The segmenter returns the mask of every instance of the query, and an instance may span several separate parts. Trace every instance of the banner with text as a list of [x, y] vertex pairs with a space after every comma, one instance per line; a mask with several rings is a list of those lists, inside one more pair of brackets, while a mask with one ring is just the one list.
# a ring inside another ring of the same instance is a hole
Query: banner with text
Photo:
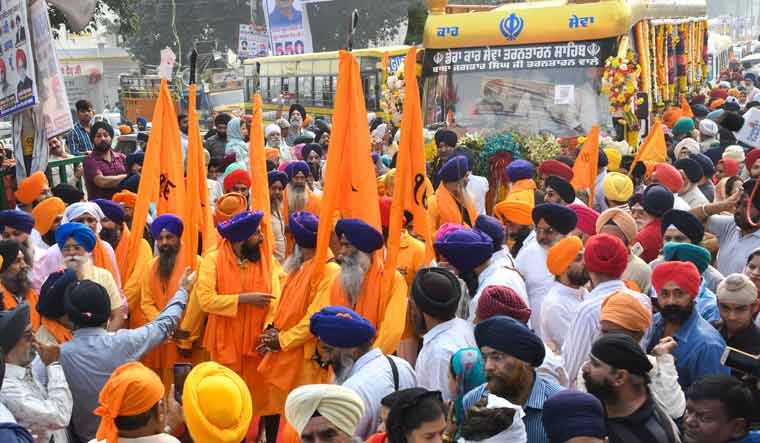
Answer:
[[239, 31], [239, 38], [238, 57], [242, 59], [264, 57], [268, 55], [268, 40], [266, 30], [266, 28], [258, 27], [246, 24], [241, 24]]
[[0, 118], [33, 106], [38, 103], [37, 88], [33, 78], [35, 69], [28, 27], [27, 5], [26, 0], [6, 0], [0, 2]]
[[273, 55], [285, 55], [309, 53], [313, 51], [312, 41], [306, 8], [301, 0], [262, 0], [264, 8], [267, 26], [271, 42], [271, 50]]

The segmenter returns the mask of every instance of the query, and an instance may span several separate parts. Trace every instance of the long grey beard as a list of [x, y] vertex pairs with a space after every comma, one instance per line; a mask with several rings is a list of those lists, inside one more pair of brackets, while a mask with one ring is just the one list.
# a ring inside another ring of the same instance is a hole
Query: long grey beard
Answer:
[[286, 274], [290, 274], [297, 270], [302, 266], [304, 261], [303, 257], [303, 253], [299, 245], [295, 245], [293, 252], [286, 260], [283, 265], [283, 268]]
[[307, 200], [307, 196], [305, 187], [301, 188], [297, 188], [288, 183], [288, 207], [289, 213], [297, 212], [298, 211], [302, 211], [306, 208]]
[[333, 362], [332, 365], [334, 373], [335, 383], [341, 385], [347, 381], [355, 363], [355, 362], [351, 356], [347, 354], [341, 354], [339, 363]]
[[358, 250], [355, 255], [343, 257], [341, 261], [341, 284], [348, 295], [352, 307], [356, 307], [366, 272], [370, 269], [371, 259], [370, 255]]

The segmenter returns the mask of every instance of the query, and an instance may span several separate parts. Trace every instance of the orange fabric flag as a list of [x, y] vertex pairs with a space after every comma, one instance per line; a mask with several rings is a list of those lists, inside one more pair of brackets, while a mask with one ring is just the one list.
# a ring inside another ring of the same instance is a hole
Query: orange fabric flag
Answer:
[[628, 175], [631, 175], [634, 167], [638, 161], [652, 161], [656, 163], [663, 162], [667, 159], [667, 150], [662, 121], [656, 120], [653, 125], [644, 141], [640, 146], [631, 165], [631, 170]]
[[196, 84], [191, 84], [189, 90], [189, 105], [188, 116], [189, 122], [187, 156], [187, 197], [186, 202], [187, 218], [185, 222], [185, 231], [189, 230], [184, 249], [186, 261], [193, 269], [197, 269], [198, 234], [200, 231], [202, 238], [203, 252], [216, 245], [216, 241], [208, 192], [205, 161], [198, 122], [196, 99]]
[[319, 283], [326, 262], [330, 237], [334, 227], [333, 223], [336, 211], [341, 218], [352, 218], [361, 219], [382, 233], [375, 169], [371, 157], [370, 147], [371, 143], [359, 64], [355, 57], [349, 52], [341, 51], [339, 65], [337, 86], [329, 151], [324, 179], [325, 183], [320, 209], [320, 216], [315, 259], [316, 265], [314, 273], [313, 284]]
[[[176, 112], [169, 93], [167, 81], [162, 79], [159, 97], [153, 114], [151, 136], [146, 149], [144, 165], [142, 170], [133, 219], [133, 231], [140, 233], [147, 218], [150, 203], [155, 202], [158, 215], [169, 213], [174, 214], [187, 222], [184, 172], [179, 129]], [[142, 235], [131, 235], [130, 240], [128, 266], [128, 270], [132, 270], [139, 255], [139, 243], [142, 239]], [[183, 244], [188, 244], [189, 229], [184, 229]]]
[[681, 95], [681, 106], [682, 116], [685, 117], [693, 118], [694, 116], [691, 107], [686, 99], [685, 95]]
[[262, 100], [260, 94], [254, 94], [253, 99], [253, 113], [250, 130], [249, 155], [249, 166], [251, 178], [250, 203], [253, 211], [262, 211], [264, 215], [260, 224], [263, 236], [262, 255], [264, 275], [271, 275], [274, 243], [274, 235], [271, 222], [271, 207], [266, 164], [266, 155], [264, 143], [264, 135], [262, 115]]
[[[401, 237], [403, 210], [409, 210], [413, 216], [415, 231], [424, 237], [426, 247], [425, 262], [430, 263], [434, 257], [430, 226], [428, 226], [427, 205], [427, 188], [425, 184], [426, 171], [422, 119], [418, 85], [416, 77], [416, 48], [412, 47], [407, 54], [404, 68], [405, 80], [405, 97], [401, 129], [401, 139], [399, 144], [389, 224], [385, 269], [396, 269]], [[386, 271], [383, 275], [382, 285], [383, 293], [390, 292], [394, 274]]]
[[586, 188], [589, 188], [589, 203], [593, 202], [596, 180], [598, 173], [599, 141], [599, 127], [594, 125], [588, 135], [585, 142], [575, 161], [573, 168], [574, 177], [571, 183], [576, 191]]

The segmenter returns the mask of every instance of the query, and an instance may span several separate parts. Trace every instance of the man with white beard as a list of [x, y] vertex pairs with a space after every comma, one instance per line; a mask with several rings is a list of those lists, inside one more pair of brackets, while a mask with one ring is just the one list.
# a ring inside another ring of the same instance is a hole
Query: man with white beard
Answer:
[[292, 254], [294, 243], [293, 236], [287, 224], [289, 214], [296, 212], [308, 212], [314, 214], [320, 214], [321, 197], [313, 193], [307, 185], [307, 178], [311, 172], [308, 164], [304, 161], [289, 162], [285, 169], [285, 173], [287, 177], [287, 183], [282, 194], [282, 208], [279, 212], [285, 224], [286, 251], [285, 256]]
[[90, 254], [95, 246], [97, 239], [93, 231], [85, 225], [80, 223], [70, 222], [61, 225], [56, 232], [56, 242], [62, 254], [64, 268], [75, 270], [78, 280], [90, 280], [101, 285], [107, 291], [110, 301], [111, 313], [108, 324], [108, 331], [115, 331], [121, 328], [124, 322], [124, 316], [122, 310], [124, 302], [119, 292], [118, 287], [112, 275], [106, 270], [95, 266], [92, 262]]
[[364, 403], [364, 412], [354, 435], [363, 441], [376, 432], [380, 421], [381, 400], [386, 396], [397, 391], [414, 387], [417, 385], [414, 371], [407, 361], [398, 357], [386, 355], [377, 347], [373, 347], [372, 342], [375, 335], [375, 329], [369, 321], [350, 309], [337, 306], [330, 306], [322, 309], [311, 317], [310, 326], [311, 333], [318, 337], [320, 345], [319, 350], [323, 362], [331, 366], [335, 375], [334, 383], [351, 389], [357, 393]]

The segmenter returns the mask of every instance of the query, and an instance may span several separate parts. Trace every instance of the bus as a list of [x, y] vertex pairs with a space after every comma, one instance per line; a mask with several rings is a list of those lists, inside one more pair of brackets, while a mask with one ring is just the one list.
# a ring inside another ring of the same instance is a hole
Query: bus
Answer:
[[[119, 95], [122, 106], [122, 118], [136, 123], [137, 118], [142, 117], [151, 121], [160, 90], [161, 78], [157, 75], [141, 75], [123, 74], [119, 76], [120, 87]], [[170, 93], [174, 101], [175, 109], [179, 109], [179, 94], [174, 83], [170, 81], [169, 86]]]
[[245, 94], [245, 81], [243, 70], [233, 69], [211, 69], [203, 72], [204, 88], [206, 95], [208, 109], [212, 115], [219, 113], [229, 113], [237, 116], [251, 112], [251, 105]]
[[[261, 92], [265, 116], [282, 112], [286, 113], [292, 103], [300, 103], [312, 117], [321, 117], [329, 119], [332, 114], [336, 90], [339, 58], [339, 51], [268, 57], [249, 59], [244, 62], [246, 81], [246, 97], [250, 98], [255, 91]], [[381, 117], [385, 116], [380, 107], [380, 101], [385, 75], [389, 70], [392, 74], [399, 67], [403, 65], [409, 46], [394, 46], [381, 48], [357, 49], [352, 52], [359, 62], [367, 111]], [[383, 59], [388, 54], [388, 71], [384, 69]]]
[[[681, 95], [690, 93], [705, 83], [707, 75], [706, 51], [698, 53], [704, 47], [707, 25], [705, 0], [560, 0], [532, 1], [487, 7], [449, 6], [447, 0], [427, 0], [429, 12], [424, 31], [424, 56], [422, 65], [423, 114], [427, 128], [448, 126], [460, 133], [489, 131], [552, 134], [558, 137], [576, 137], [587, 134], [593, 125], [599, 125], [604, 132], [630, 138], [632, 130], [621, 127], [602, 87], [605, 64], [609, 57], [626, 57], [633, 50], [633, 62], [641, 64], [641, 76], [633, 121], [649, 120], [665, 106], [678, 105]], [[668, 34], [684, 32], [688, 54], [686, 66], [673, 66], [673, 73], [663, 72], [659, 65], [660, 35], [669, 46]], [[673, 75], [677, 82], [661, 83], [661, 73], [666, 77]]]

